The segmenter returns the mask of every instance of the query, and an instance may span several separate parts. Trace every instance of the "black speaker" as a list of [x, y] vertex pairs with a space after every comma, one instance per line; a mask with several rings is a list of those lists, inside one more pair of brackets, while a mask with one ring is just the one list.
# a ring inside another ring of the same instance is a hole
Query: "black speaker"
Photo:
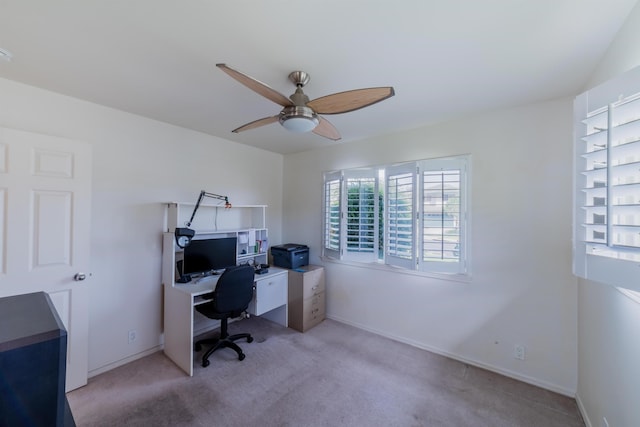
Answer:
[[176, 262], [178, 273], [178, 279], [175, 281], [178, 283], [188, 283], [192, 280], [190, 275], [188, 273], [187, 275], [183, 274], [183, 268], [184, 260], [180, 260]]

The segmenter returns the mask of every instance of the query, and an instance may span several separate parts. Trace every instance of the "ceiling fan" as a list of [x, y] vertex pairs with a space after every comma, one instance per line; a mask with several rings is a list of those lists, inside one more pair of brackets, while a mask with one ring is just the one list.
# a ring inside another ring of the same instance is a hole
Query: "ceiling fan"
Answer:
[[288, 98], [265, 84], [224, 64], [216, 64], [217, 67], [248, 88], [283, 107], [279, 114], [256, 120], [235, 129], [231, 132], [237, 133], [273, 123], [278, 122], [289, 131], [301, 133], [311, 131], [318, 135], [335, 141], [342, 138], [334, 126], [319, 114], [340, 114], [366, 107], [395, 95], [393, 87], [377, 87], [353, 90], [332, 94], [309, 101], [302, 89], [310, 80], [310, 75], [302, 71], [295, 71], [289, 74], [289, 78], [296, 86], [295, 93]]

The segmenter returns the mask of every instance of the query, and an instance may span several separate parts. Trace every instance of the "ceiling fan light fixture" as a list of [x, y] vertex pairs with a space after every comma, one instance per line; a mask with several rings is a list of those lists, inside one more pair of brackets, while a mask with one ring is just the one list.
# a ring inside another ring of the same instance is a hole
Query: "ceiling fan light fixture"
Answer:
[[270, 124], [278, 121], [283, 127], [292, 132], [303, 133], [312, 131], [317, 135], [334, 141], [341, 140], [340, 133], [328, 120], [321, 116], [325, 114], [339, 114], [357, 110], [387, 99], [395, 94], [393, 87], [375, 87], [353, 90], [330, 94], [310, 101], [302, 89], [310, 80], [310, 75], [302, 71], [295, 71], [289, 74], [289, 78], [296, 87], [295, 93], [287, 97], [261, 82], [222, 63], [218, 63], [216, 66], [243, 85], [269, 100], [283, 107], [279, 114], [266, 117], [247, 123], [231, 131], [236, 133]]
[[290, 107], [285, 107], [280, 114], [279, 119], [280, 124], [288, 130], [297, 133], [304, 133], [312, 131], [319, 124], [319, 119], [312, 109], [302, 106], [292, 106]]

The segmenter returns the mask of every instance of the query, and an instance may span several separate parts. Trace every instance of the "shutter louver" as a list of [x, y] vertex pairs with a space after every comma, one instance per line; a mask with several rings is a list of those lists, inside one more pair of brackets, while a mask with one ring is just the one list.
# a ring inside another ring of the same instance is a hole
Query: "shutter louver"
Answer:
[[343, 259], [365, 262], [372, 262], [378, 259], [378, 229], [379, 225], [378, 216], [378, 188], [376, 170], [372, 169], [356, 172], [345, 172], [346, 191], [346, 218], [345, 222], [346, 232], [346, 254], [343, 254]]
[[341, 240], [341, 234], [340, 230], [341, 222], [341, 179], [339, 174], [334, 174], [326, 178], [324, 188], [324, 250], [323, 252], [325, 256], [336, 258], [340, 258]]
[[386, 233], [385, 246], [386, 254], [385, 259], [388, 264], [414, 269], [415, 263], [415, 220], [416, 216], [415, 201], [416, 178], [415, 163], [387, 168], [386, 174]]
[[464, 274], [467, 270], [466, 256], [467, 252], [466, 236], [467, 232], [466, 218], [467, 212], [467, 172], [468, 158], [443, 158], [420, 162], [421, 178], [421, 241], [419, 270], [453, 274]]
[[616, 79], [612, 80], [577, 97], [575, 102], [576, 202], [574, 217], [574, 273], [581, 277], [630, 289], [640, 290], [640, 267], [640, 167], [640, 67]]

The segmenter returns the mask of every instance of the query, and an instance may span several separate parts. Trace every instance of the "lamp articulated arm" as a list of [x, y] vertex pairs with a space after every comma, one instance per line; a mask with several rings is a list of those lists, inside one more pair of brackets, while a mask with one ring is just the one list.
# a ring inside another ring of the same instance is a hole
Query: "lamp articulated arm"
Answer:
[[201, 202], [204, 197], [208, 197], [224, 201], [224, 207], [228, 209], [232, 207], [231, 203], [229, 202], [228, 197], [212, 193], [209, 193], [202, 190], [199, 196], [193, 211], [190, 219], [186, 224], [187, 228], [176, 228], [174, 232], [175, 236], [176, 244], [181, 248], [186, 247], [191, 241], [191, 240], [195, 235], [195, 231], [189, 228], [201, 203]]
[[191, 216], [190, 220], [186, 223], [187, 227], [190, 227], [192, 222], [199, 207], [203, 198], [207, 197], [219, 200], [223, 200], [225, 202], [224, 207], [228, 209], [232, 207], [231, 203], [229, 202], [228, 197], [212, 193], [206, 192], [202, 190], [199, 196]]

